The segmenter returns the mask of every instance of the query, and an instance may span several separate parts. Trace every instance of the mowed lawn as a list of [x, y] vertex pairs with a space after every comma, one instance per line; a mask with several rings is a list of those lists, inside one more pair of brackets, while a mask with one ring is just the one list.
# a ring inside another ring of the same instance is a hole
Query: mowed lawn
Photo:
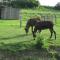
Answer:
[[[0, 20], [0, 46], [2, 46], [4, 44], [16, 44], [20, 42], [24, 42], [28, 44], [30, 44], [31, 40], [33, 43], [37, 40], [33, 40], [33, 35], [32, 37], [31, 29], [30, 29], [28, 34], [27, 37], [24, 29], [25, 27], [26, 26], [22, 26], [20, 29], [20, 21], [18, 20]], [[50, 33], [48, 29], [47, 30], [43, 30], [40, 34], [38, 33], [37, 32], [37, 37], [40, 36], [42, 38], [43, 38], [44, 45], [47, 46], [50, 44], [53, 44], [58, 46], [59, 45], [60, 47], [60, 25], [57, 23], [58, 24], [54, 25], [54, 30], [56, 31], [57, 39], [55, 41], [54, 36], [54, 34], [52, 38], [53, 39], [49, 39]], [[25, 25], [25, 22], [23, 20], [23, 24]], [[60, 22], [59, 19], [58, 21]], [[38, 38], [36, 38], [36, 39], [37, 39]], [[52, 43], [49, 43], [50, 42]]]

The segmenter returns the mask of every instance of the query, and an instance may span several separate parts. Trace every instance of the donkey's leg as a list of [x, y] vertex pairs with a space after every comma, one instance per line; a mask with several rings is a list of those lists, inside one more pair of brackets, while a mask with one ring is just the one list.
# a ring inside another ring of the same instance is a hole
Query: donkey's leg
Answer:
[[51, 34], [50, 38], [52, 38], [53, 30], [54, 29], [49, 29]]
[[33, 26], [31, 26], [31, 30], [33, 34]]
[[53, 28], [53, 30], [55, 36], [55, 40], [56, 38], [56, 33]]
[[35, 39], [37, 30], [35, 26], [33, 33], [34, 41]]
[[38, 30], [39, 33], [41, 33], [41, 30]]

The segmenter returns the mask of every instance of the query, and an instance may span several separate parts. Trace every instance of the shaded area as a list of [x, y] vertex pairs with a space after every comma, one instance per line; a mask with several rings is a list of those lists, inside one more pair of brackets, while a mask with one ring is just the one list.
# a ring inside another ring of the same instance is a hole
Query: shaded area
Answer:
[[[17, 38], [28, 36], [25, 34], [21, 34], [19, 35], [18, 35], [10, 37], [6, 37], [0, 38], [0, 40], [5, 40]], [[30, 33], [29, 35], [31, 35]]]
[[[23, 41], [25, 42], [21, 42], [13, 44], [14, 43], [7, 44], [1, 43], [0, 50], [0, 59], [3, 60], [53, 60], [53, 55], [55, 58], [56, 59], [58, 60], [60, 57], [60, 45], [59, 47], [54, 45], [50, 45], [49, 47], [50, 51], [46, 49], [42, 48], [44, 49], [38, 49], [36, 48], [36, 44], [37, 43], [32, 43], [31, 41]], [[53, 50], [57, 52], [59, 53], [55, 53], [53, 54], [49, 52]], [[42, 39], [43, 41], [43, 38], [39, 39], [40, 37], [36, 40], [39, 40], [41, 42]], [[37, 45], [38, 46], [41, 44], [39, 43], [38, 42], [39, 45]], [[34, 40], [32, 41], [34, 42]], [[25, 35], [24, 34], [24, 36], [25, 36]], [[30, 43], [29, 44], [29, 42], [30, 42]], [[56, 57], [56, 56], [57, 56], [58, 57]]]
[[[41, 48], [40, 47], [40, 45], [37, 41], [34, 43], [34, 39], [32, 43], [31, 40], [29, 44], [29, 41], [24, 42], [26, 41], [22, 42], [12, 44], [14, 43], [11, 43], [9, 44], [1, 43], [0, 50], [0, 59], [3, 60], [39, 60], [37, 59], [42, 60], [51, 60], [51, 57], [48, 52], [46, 48]], [[38, 48], [40, 48], [40, 49], [35, 48], [38, 46], [39, 46]], [[39, 42], [41, 40], [40, 38]], [[39, 45], [36, 45], [37, 44]]]
[[[60, 46], [50, 45], [49, 48], [49, 50], [52, 56], [56, 58], [56, 60], [60, 60]], [[52, 51], [54, 52], [51, 52]]]
[[[8, 54], [8, 52], [7, 51], [2, 53], [0, 50], [0, 59], [5, 60], [51, 60], [52, 59], [48, 52], [46, 52], [48, 51], [44, 49], [42, 50], [32, 49], [34, 50], [25, 50], [18, 52], [17, 52], [14, 54]], [[1, 54], [2, 54], [2, 55], [1, 56]]]

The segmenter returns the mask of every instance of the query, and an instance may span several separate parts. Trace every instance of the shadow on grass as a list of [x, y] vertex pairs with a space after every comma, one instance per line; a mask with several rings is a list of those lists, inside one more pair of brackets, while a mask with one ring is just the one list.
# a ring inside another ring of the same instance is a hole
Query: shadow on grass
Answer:
[[[38, 60], [38, 59], [41, 59], [41, 60], [53, 60], [51, 59], [53, 57], [49, 53], [46, 48], [42, 48], [42, 49], [40, 47], [41, 45], [40, 43], [42, 43], [42, 41], [41, 40], [45, 39], [43, 37], [40, 38], [40, 37], [37, 38], [38, 41], [36, 41], [36, 43], [34, 43], [33, 42], [31, 43], [31, 41], [18, 42], [18, 43], [15, 43], [13, 44], [13, 43], [10, 43], [10, 44], [1, 43], [0, 50], [1, 52], [0, 52], [0, 56], [1, 54], [4, 54], [2, 55], [3, 57], [1, 57], [1, 60], [6, 60], [7, 59], [7, 60], [12, 60], [13, 59], [13, 60], [29, 60], [30, 59], [30, 60], [35, 60], [35, 59]], [[38, 59], [36, 59], [37, 57]], [[35, 58], [33, 59], [33, 58]], [[24, 35], [25, 36], [25, 35]], [[22, 37], [23, 37], [23, 36]], [[33, 40], [34, 41], [34, 40]], [[39, 48], [40, 48], [40, 49]], [[18, 59], [19, 58], [19, 59]]]
[[[32, 45], [32, 44], [30, 44], [30, 41], [28, 45], [27, 43], [21, 43], [21, 42], [15, 44], [2, 44], [2, 46], [0, 47], [0, 56], [2, 54], [3, 57], [4, 57], [4, 59], [1, 57], [1, 60], [3, 59], [3, 60], [7, 58], [8, 58], [7, 60], [9, 60], [9, 59], [12, 60], [13, 59], [13, 60], [18, 60], [19, 57], [19, 60], [21, 60], [22, 59], [22, 60], [29, 60], [28, 58], [30, 57], [32, 60], [35, 60], [35, 59], [38, 60], [38, 59], [36, 59], [36, 58], [40, 58], [44, 60], [51, 60], [49, 55], [48, 55], [48, 51], [46, 49], [36, 49], [36, 48], [34, 48], [34, 46], [33, 46], [34, 44]], [[24, 47], [24, 49], [22, 47]], [[33, 59], [34, 57], [35, 59]], [[17, 57], [15, 58], [15, 57]], [[35, 57], [37, 57], [35, 58]], [[23, 59], [23, 58], [25, 58]], [[32, 46], [31, 45], [32, 45]], [[15, 58], [15, 59], [14, 59]], [[16, 58], [17, 58], [17, 59]], [[43, 58], [44, 58], [44, 59]]]
[[44, 60], [51, 60], [50, 55], [49, 57], [48, 52], [43, 50], [44, 51], [40, 50], [42, 51], [35, 49], [33, 50], [27, 50], [15, 53], [16, 54], [9, 54], [5, 52], [5, 54], [4, 52], [1, 58], [1, 60], [7, 60], [5, 59], [9, 60], [13, 60], [11, 59], [16, 60], [41, 60], [39, 59]]
[[[17, 38], [23, 37], [22, 38], [28, 35], [24, 34], [20, 34], [22, 35], [18, 35], [10, 37], [6, 37], [0, 38], [0, 40], [5, 40]], [[30, 33], [28, 36], [31, 35]]]

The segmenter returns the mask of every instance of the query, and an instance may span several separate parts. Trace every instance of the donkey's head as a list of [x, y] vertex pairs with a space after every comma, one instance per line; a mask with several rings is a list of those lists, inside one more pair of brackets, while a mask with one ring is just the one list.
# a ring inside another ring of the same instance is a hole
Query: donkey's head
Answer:
[[31, 19], [27, 20], [25, 29], [26, 35], [27, 35], [29, 31], [29, 27], [31, 26], [31, 21], [29, 20]]
[[25, 30], [27, 36], [28, 33], [28, 28], [26, 26]]

